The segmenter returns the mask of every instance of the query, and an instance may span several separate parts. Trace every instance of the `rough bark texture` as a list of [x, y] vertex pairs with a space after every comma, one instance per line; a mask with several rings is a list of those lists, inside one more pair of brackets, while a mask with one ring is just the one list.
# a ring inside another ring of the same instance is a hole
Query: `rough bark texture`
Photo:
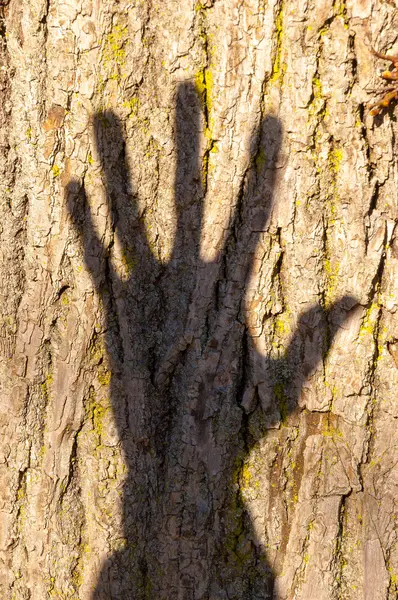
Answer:
[[370, 53], [370, 45], [381, 51], [398, 50], [398, 14], [394, 3], [375, 0], [133, 0], [2, 0], [0, 75], [1, 302], [0, 507], [0, 598], [18, 600], [55, 598], [73, 600], [265, 600], [392, 600], [398, 592], [397, 497], [398, 273], [396, 123], [394, 106], [373, 119], [366, 108], [380, 86], [379, 70], [388, 66]]

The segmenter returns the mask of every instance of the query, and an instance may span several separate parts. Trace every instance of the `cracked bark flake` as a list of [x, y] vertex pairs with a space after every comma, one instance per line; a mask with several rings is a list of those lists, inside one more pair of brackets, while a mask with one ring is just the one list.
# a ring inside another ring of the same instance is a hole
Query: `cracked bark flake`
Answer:
[[11, 0], [0, 5], [0, 184], [2, 208], [1, 237], [0, 573], [0, 596], [17, 600], [52, 598], [82, 600], [131, 598], [198, 599], [393, 599], [398, 590], [396, 429], [398, 256], [396, 236], [397, 190], [395, 106], [372, 119], [367, 108], [383, 85], [378, 75], [385, 66], [369, 49], [391, 54], [398, 50], [396, 6], [380, 0], [333, 2], [230, 0], [207, 2]]

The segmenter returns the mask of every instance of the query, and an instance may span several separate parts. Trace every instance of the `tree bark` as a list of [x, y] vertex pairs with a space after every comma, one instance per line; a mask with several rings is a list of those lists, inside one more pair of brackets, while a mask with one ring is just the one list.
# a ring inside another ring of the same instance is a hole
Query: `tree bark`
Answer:
[[396, 109], [393, 103], [373, 117], [367, 107], [382, 96], [381, 70], [391, 66], [370, 51], [398, 54], [397, 9], [392, 1], [210, 0], [187, 1], [9, 0], [0, 4], [0, 115], [1, 279], [0, 594], [4, 599], [126, 600], [296, 600], [392, 600], [398, 593], [397, 484], [398, 295]]

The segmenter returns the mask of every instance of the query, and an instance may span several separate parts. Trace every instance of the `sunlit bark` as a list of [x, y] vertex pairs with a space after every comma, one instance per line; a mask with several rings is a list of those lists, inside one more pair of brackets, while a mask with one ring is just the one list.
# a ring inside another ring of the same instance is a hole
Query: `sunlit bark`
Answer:
[[397, 54], [397, 12], [391, 1], [355, 0], [345, 2], [293, 0], [247, 1], [10, 0], [1, 4], [0, 106], [1, 276], [0, 597], [16, 599], [293, 600], [393, 600], [398, 591], [398, 553], [396, 541], [398, 332], [396, 315], [398, 284], [396, 130], [394, 103], [373, 117], [367, 108], [384, 96], [380, 72], [390, 66], [376, 54]]

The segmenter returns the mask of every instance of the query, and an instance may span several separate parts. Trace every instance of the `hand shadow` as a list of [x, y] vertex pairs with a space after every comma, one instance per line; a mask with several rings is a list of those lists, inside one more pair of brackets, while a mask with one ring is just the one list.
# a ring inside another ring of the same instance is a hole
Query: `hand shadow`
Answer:
[[[258, 354], [242, 319], [246, 283], [253, 269], [254, 256], [261, 233], [265, 231], [272, 207], [282, 129], [276, 117], [267, 116], [252, 137], [251, 149], [257, 148], [261, 160], [253, 161], [242, 185], [239, 201], [222, 250], [214, 262], [199, 260], [204, 193], [202, 187], [200, 145], [201, 123], [199, 99], [191, 82], [178, 86], [175, 121], [177, 160], [175, 179], [176, 233], [170, 259], [163, 264], [153, 252], [145, 224], [145, 211], [139, 205], [131, 182], [122, 123], [112, 111], [95, 115], [94, 122], [96, 145], [102, 169], [113, 233], [107, 248], [96, 231], [84, 186], [72, 180], [66, 189], [70, 214], [83, 242], [85, 260], [103, 307], [105, 322], [105, 344], [112, 376], [110, 384], [111, 401], [128, 471], [124, 487], [123, 522], [125, 543], [104, 565], [92, 600], [116, 600], [208, 598], [210, 588], [214, 598], [272, 599], [274, 576], [255, 533], [234, 482], [234, 470], [244, 454], [250, 452], [257, 440], [249, 433], [241, 434], [248, 421], [241, 405], [250, 396], [251, 414], [256, 415], [256, 404], [271, 421], [281, 419], [280, 406], [270, 390], [283, 388], [285, 416], [295, 410], [303, 383], [324, 358], [354, 299], [345, 297], [327, 310], [315, 305], [302, 315], [285, 356], [275, 361]], [[183, 491], [186, 505], [194, 507], [187, 526], [164, 527], [173, 511], [171, 499]], [[120, 278], [110, 257], [117, 242], [130, 276]], [[207, 492], [212, 491], [212, 508], [204, 508], [197, 491], [205, 482]], [[249, 547], [243, 562], [236, 545]], [[196, 531], [201, 530], [203, 545], [198, 552]], [[231, 501], [234, 506], [233, 524], [229, 518]], [[232, 532], [235, 542], [226, 544]], [[235, 533], [237, 514], [239, 535]]]

